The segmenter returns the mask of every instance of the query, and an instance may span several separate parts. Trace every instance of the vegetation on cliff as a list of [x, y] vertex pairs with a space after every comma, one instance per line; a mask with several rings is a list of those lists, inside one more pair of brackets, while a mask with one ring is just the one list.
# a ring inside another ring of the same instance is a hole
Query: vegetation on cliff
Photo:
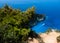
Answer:
[[[39, 21], [42, 17], [43, 19], [44, 17], [43, 21], [45, 18], [44, 15], [39, 15], [39, 18], [38, 16], [37, 14], [36, 16], [35, 9], [34, 7], [30, 8], [25, 11], [22, 11], [18, 9], [13, 9], [7, 5], [6, 5], [2, 8], [0, 8], [0, 43], [22, 43], [20, 42], [25, 41], [29, 38], [27, 37], [32, 37], [30, 35], [34, 35], [34, 33], [32, 33], [31, 27], [34, 26], [34, 23], [39, 22]], [[37, 17], [38, 18], [40, 19], [38, 21]], [[37, 35], [36, 32], [35, 34]], [[33, 36], [33, 37], [34, 37], [35, 36]]]

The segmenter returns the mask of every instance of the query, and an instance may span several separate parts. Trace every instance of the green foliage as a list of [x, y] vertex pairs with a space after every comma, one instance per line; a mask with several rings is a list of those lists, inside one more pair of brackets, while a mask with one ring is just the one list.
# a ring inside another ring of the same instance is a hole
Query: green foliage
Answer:
[[48, 34], [50, 32], [52, 32], [52, 28], [48, 28], [46, 32]]
[[31, 19], [34, 21], [35, 18], [37, 18], [32, 16], [35, 16], [35, 8], [34, 7], [30, 8], [23, 12], [23, 11], [17, 9], [13, 9], [7, 5], [6, 5], [2, 8], [0, 8], [0, 42], [3, 43], [21, 43], [19, 42], [24, 41], [28, 38], [27, 37], [31, 31], [30, 26], [31, 28], [30, 21], [32, 22]]

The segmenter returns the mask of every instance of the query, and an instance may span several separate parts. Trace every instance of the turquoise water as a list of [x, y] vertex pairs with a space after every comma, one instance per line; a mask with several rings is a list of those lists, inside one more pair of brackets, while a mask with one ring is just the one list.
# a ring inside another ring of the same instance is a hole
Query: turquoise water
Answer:
[[36, 13], [43, 14], [47, 15], [46, 16], [46, 20], [42, 22], [37, 24], [37, 25], [32, 28], [32, 30], [36, 31], [37, 33], [44, 32], [46, 31], [48, 27], [57, 28], [59, 31], [60, 29], [60, 0], [30, 0], [32, 1], [28, 0], [0, 0], [0, 7], [1, 7], [5, 4], [7, 4], [13, 8], [16, 8], [17, 10], [17, 8], [22, 10], [23, 11], [30, 7], [35, 6], [36, 10]]

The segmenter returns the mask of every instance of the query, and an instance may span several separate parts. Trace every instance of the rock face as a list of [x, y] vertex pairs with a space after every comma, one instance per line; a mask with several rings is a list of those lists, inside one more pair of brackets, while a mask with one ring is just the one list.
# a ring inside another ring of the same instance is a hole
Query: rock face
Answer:
[[[58, 42], [57, 37], [59, 37], [60, 36], [60, 33], [56, 32], [53, 29], [52, 32], [50, 32], [47, 34], [47, 33], [42, 33], [42, 34], [40, 34], [41, 39], [42, 38], [43, 42], [40, 42], [41, 40], [37, 40], [37, 39], [33, 38], [33, 41], [29, 41], [29, 43], [60, 43], [60, 41]], [[59, 39], [59, 38], [58, 39]]]
[[57, 43], [57, 38], [60, 34], [60, 33], [58, 33], [54, 31], [51, 32], [47, 34], [45, 33], [40, 35], [45, 43]]
[[33, 38], [32, 42], [31, 40], [27, 42], [30, 43], [39, 43], [39, 41], [37, 39]]

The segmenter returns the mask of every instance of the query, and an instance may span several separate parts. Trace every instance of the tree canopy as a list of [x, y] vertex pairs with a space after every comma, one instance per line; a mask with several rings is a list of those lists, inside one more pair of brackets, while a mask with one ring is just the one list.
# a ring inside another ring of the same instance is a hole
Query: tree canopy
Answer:
[[[35, 9], [34, 7], [27, 9], [26, 11], [22, 11], [18, 9], [13, 9], [7, 5], [6, 5], [2, 8], [0, 8], [0, 42], [3, 43], [20, 43], [20, 41], [24, 41], [28, 39], [27, 38], [29, 34], [31, 31], [31, 25], [32, 27], [34, 22], [35, 24], [36, 19], [38, 22], [37, 18], [38, 16], [36, 16]], [[45, 18], [43, 14], [42, 17], [40, 14], [39, 17], [40, 19], [43, 18]], [[40, 18], [40, 17], [41, 17], [41, 18]]]

